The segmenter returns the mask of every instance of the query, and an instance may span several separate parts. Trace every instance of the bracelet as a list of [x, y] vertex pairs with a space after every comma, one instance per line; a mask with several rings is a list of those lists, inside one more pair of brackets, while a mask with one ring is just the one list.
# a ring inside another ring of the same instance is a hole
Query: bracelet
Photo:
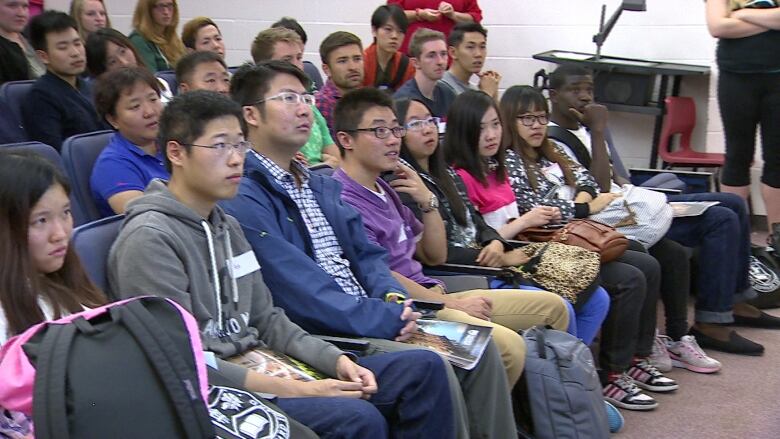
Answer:
[[420, 8], [416, 8], [415, 11], [415, 20], [418, 21], [420, 20]]

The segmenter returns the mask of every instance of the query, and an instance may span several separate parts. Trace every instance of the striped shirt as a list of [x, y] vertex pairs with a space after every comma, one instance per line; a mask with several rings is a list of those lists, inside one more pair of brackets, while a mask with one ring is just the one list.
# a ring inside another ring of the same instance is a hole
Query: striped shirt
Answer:
[[[334, 231], [321, 209], [309, 185], [309, 170], [294, 160], [291, 165], [295, 176], [261, 154], [252, 151], [264, 167], [266, 167], [274, 178], [285, 190], [296, 205], [302, 217], [310, 236], [314, 252], [315, 260], [320, 267], [333, 278], [345, 293], [354, 296], [367, 296], [366, 292], [356, 279], [351, 269], [350, 263], [343, 255], [343, 250], [337, 239]], [[296, 176], [300, 181], [300, 185], [296, 184]]]

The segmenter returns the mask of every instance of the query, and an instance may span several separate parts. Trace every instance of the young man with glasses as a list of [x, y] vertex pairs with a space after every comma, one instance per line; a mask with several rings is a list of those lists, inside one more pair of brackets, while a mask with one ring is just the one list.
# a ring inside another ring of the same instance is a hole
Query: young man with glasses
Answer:
[[[194, 91], [175, 98], [167, 107], [161, 119], [160, 137], [171, 176], [169, 183], [154, 179], [144, 195], [130, 204], [125, 222], [109, 256], [109, 280], [112, 290], [125, 297], [154, 293], [174, 300], [193, 313], [199, 323], [205, 350], [220, 359], [210, 363], [221, 374], [251, 391], [277, 395], [276, 404], [289, 415], [323, 437], [338, 432], [338, 437], [425, 437], [448, 438], [453, 436], [452, 408], [443, 363], [435, 354], [422, 350], [394, 353], [358, 359], [311, 335], [289, 320], [281, 310], [275, 307], [252, 250], [235, 219], [225, 214], [216, 202], [234, 197], [241, 181], [245, 156], [252, 146], [244, 138], [240, 122], [241, 108], [228, 98], [210, 91]], [[226, 360], [257, 347], [265, 347], [303, 361], [330, 378], [312, 381], [299, 381], [265, 375]]]
[[[304, 97], [308, 79], [301, 71], [286, 63], [271, 61], [240, 70], [233, 76], [230, 94], [242, 105], [248, 136], [255, 148], [247, 157], [245, 175], [236, 198], [222, 203], [223, 207], [239, 221], [263, 268], [264, 277], [277, 303], [292, 320], [308, 331], [367, 338], [371, 344], [368, 354], [411, 349], [415, 346], [397, 342], [407, 339], [415, 329], [419, 313], [414, 312], [409, 301], [397, 301], [407, 293], [391, 274], [386, 261], [387, 254], [382, 248], [370, 243], [363, 228], [360, 215], [340, 200], [340, 184], [331, 178], [310, 172], [292, 159], [307, 138], [312, 121], [311, 110]], [[478, 364], [471, 371], [457, 370], [446, 364], [456, 416], [457, 437], [511, 437], [514, 432], [507, 380], [494, 344], [490, 343]], [[292, 93], [302, 96], [297, 103], [285, 104], [279, 93]]]
[[393, 96], [394, 99], [407, 98], [420, 100], [431, 109], [431, 113], [435, 116], [444, 119], [449, 108], [456, 96], [452, 89], [445, 84], [439, 83], [447, 69], [448, 55], [444, 33], [424, 28], [420, 28], [412, 35], [409, 47], [409, 54], [416, 71], [414, 77], [401, 86]]

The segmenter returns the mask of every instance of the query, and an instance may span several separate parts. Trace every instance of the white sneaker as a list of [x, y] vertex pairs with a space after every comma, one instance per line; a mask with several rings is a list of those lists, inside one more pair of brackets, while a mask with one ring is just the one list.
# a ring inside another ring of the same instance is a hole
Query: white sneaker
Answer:
[[673, 343], [670, 337], [660, 334], [657, 329], [652, 349], [652, 352], [648, 360], [653, 365], [661, 372], [668, 372], [673, 369], [672, 360], [667, 349], [668, 344]]
[[720, 362], [708, 356], [699, 346], [694, 336], [690, 335], [686, 335], [676, 342], [670, 342], [667, 346], [667, 350], [670, 357], [672, 365], [679, 368], [685, 368], [694, 372], [703, 373], [711, 373], [718, 372], [722, 366]]

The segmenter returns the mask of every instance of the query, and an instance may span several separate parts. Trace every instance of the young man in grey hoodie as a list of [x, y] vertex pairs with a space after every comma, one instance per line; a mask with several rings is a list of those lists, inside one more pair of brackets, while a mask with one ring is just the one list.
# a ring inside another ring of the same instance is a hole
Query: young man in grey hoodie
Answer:
[[271, 295], [263, 281], [259, 265], [237, 222], [216, 205], [217, 201], [234, 197], [241, 179], [245, 154], [252, 147], [244, 138], [240, 124], [241, 110], [237, 104], [214, 92], [195, 91], [177, 97], [168, 104], [160, 122], [160, 136], [171, 178], [168, 183], [158, 180], [152, 181], [143, 196], [128, 204], [127, 217], [109, 256], [109, 283], [114, 294], [123, 297], [152, 294], [174, 299], [193, 313], [200, 325], [205, 349], [223, 360], [263, 346], [303, 361], [332, 378], [306, 382], [267, 376], [225, 361], [215, 363], [221, 373], [253, 391], [278, 395], [277, 405], [289, 415], [324, 437], [425, 437], [448, 438], [454, 435], [453, 409], [443, 360], [438, 356], [423, 349], [354, 359], [327, 342], [310, 335], [289, 320], [283, 311], [273, 306]]

